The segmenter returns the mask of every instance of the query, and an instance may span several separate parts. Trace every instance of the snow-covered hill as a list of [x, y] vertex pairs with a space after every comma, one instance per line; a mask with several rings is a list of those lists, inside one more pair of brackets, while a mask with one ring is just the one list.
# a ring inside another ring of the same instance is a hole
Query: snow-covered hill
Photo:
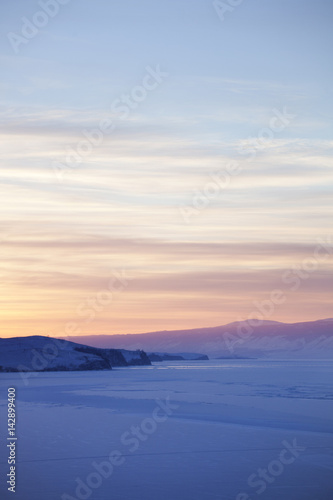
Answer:
[[329, 359], [333, 357], [333, 319], [326, 319], [310, 322], [304, 322], [289, 324], [272, 321], [252, 321], [235, 322], [222, 326], [188, 330], [164, 331], [141, 334], [115, 335], [97, 335], [85, 337], [75, 337], [75, 341], [84, 341], [90, 345], [104, 347], [138, 349], [143, 349], [147, 352], [166, 353], [196, 352], [208, 355], [211, 358], [225, 357], [230, 358], [237, 357], [254, 358], [278, 358]]
[[8, 371], [12, 372], [23, 371], [64, 371], [99, 370], [110, 370], [114, 367], [118, 366], [141, 365], [151, 365], [150, 361], [147, 355], [142, 351], [134, 351], [111, 349], [102, 349], [58, 339], [40, 336], [32, 336], [30, 337], [24, 337], [4, 339], [0, 339], [0, 371]]

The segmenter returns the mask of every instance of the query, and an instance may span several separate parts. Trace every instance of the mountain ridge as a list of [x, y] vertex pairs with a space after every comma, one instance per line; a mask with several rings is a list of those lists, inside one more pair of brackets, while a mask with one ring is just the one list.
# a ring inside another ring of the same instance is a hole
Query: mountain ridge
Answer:
[[78, 336], [72, 337], [79, 341], [83, 341], [90, 345], [102, 347], [141, 349], [148, 352], [163, 353], [195, 352], [215, 358], [222, 356], [249, 357], [289, 357], [294, 354], [298, 357], [321, 357], [325, 355], [329, 358], [333, 356], [333, 318], [328, 318], [313, 321], [289, 323], [253, 320], [238, 321], [215, 327], [204, 327], [192, 329], [172, 330], [132, 334]]

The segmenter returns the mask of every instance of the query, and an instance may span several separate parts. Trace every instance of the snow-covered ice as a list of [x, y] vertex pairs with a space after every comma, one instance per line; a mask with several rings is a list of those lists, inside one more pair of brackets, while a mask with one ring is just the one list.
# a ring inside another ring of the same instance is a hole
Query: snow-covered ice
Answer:
[[[212, 360], [204, 361], [161, 362], [152, 366], [117, 368], [111, 371], [39, 373], [25, 385], [19, 373], [0, 373], [2, 438], [0, 449], [1, 475], [1, 499], [30, 500], [88, 498], [95, 500], [250, 500], [331, 500], [333, 496], [333, 361], [317, 361]], [[17, 387], [17, 413], [17, 491], [14, 497], [6, 488], [7, 458], [6, 441], [6, 393], [9, 386]], [[78, 477], [82, 487], [76, 491]]]

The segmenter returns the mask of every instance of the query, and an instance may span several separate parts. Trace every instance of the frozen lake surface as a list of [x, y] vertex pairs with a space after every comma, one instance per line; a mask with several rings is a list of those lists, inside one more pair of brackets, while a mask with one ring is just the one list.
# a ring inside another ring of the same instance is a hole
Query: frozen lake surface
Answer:
[[[118, 368], [110, 372], [76, 372], [38, 373], [24, 384], [20, 374], [0, 374], [1, 398], [1, 443], [0, 452], [1, 472], [0, 499], [33, 500], [87, 499], [98, 500], [243, 500], [332, 500], [333, 494], [333, 361], [314, 361], [212, 360], [208, 361], [165, 362], [149, 367]], [[7, 491], [5, 475], [8, 471], [6, 441], [6, 396], [8, 386], [15, 386], [17, 393], [17, 491], [15, 495]]]

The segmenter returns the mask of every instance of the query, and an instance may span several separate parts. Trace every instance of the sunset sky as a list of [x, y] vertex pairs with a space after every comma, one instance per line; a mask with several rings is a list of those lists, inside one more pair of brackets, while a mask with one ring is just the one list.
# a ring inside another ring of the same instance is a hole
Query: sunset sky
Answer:
[[[51, 16], [34, 0], [19, 0], [0, 4], [1, 114], [0, 276], [0, 336], [136, 333], [157, 330], [214, 326], [246, 318], [258, 310], [258, 302], [270, 300], [273, 291], [279, 289], [284, 300], [274, 306], [265, 319], [292, 322], [333, 317], [332, 299], [333, 209], [332, 70], [331, 60], [333, 3], [329, 0], [245, 0], [219, 16], [212, 0], [95, 0], [72, 0], [57, 4]], [[45, 25], [36, 28], [28, 20]]]

